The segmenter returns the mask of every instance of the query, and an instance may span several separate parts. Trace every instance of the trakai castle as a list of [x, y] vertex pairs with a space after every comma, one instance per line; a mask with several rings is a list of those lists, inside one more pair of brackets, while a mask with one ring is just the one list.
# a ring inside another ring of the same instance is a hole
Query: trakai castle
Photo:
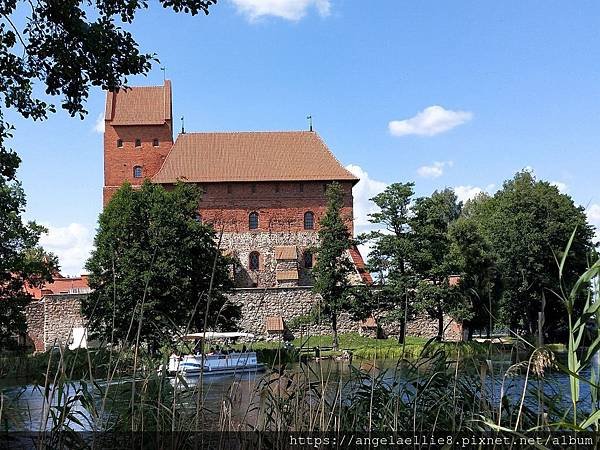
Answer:
[[[312, 269], [316, 256], [309, 250], [318, 246], [319, 222], [326, 209], [326, 187], [333, 181], [340, 183], [345, 193], [345, 203], [342, 213], [349, 229], [353, 234], [353, 187], [359, 180], [341, 165], [316, 132], [309, 131], [247, 132], [182, 132], [174, 139], [171, 82], [165, 81], [163, 86], [136, 87], [107, 93], [105, 115], [103, 205], [107, 204], [114, 193], [125, 181], [139, 186], [147, 179], [167, 187], [179, 181], [199, 184], [203, 192], [198, 211], [199, 218], [223, 233], [221, 250], [238, 261], [232, 274], [235, 287], [229, 298], [241, 306], [242, 316], [240, 328], [260, 336], [278, 335], [288, 331], [296, 334], [299, 329], [288, 329], [294, 319], [308, 313], [320, 299], [312, 290]], [[74, 346], [75, 339], [85, 345], [86, 329], [79, 305], [88, 283], [83, 281], [73, 288], [73, 280], [57, 276], [54, 282], [34, 294], [35, 299], [27, 308], [29, 342], [40, 352], [58, 344]], [[358, 250], [355, 246], [346, 255], [354, 264], [353, 282], [369, 284], [373, 282]], [[338, 316], [338, 330], [342, 332], [357, 331], [373, 333], [376, 324], [373, 318], [361, 323], [354, 322], [346, 313]], [[414, 335], [436, 336], [438, 323], [424, 318], [414, 318], [407, 325], [407, 333]], [[460, 335], [460, 327], [448, 318], [447, 339]], [[398, 333], [398, 324], [386, 323], [384, 331], [391, 335]], [[330, 326], [311, 326], [311, 332], [330, 332]]]
[[[173, 140], [172, 94], [171, 83], [166, 80], [163, 86], [137, 87], [108, 94], [106, 102], [104, 145], [104, 182], [103, 197], [105, 206], [114, 192], [126, 181], [138, 186], [146, 179], [168, 187], [179, 180], [200, 185], [203, 195], [199, 208], [199, 215], [204, 222], [212, 224], [217, 231], [224, 231], [222, 248], [239, 262], [235, 275], [235, 286], [239, 288], [270, 288], [310, 286], [314, 255], [307, 250], [317, 245], [319, 222], [326, 209], [325, 191], [329, 182], [338, 181], [345, 191], [345, 205], [343, 211], [349, 230], [353, 232], [353, 205], [352, 188], [359, 180], [342, 166], [318, 135], [311, 131], [259, 132], [221, 132], [181, 133]], [[357, 282], [371, 282], [358, 249], [354, 248], [347, 255], [355, 262]]]

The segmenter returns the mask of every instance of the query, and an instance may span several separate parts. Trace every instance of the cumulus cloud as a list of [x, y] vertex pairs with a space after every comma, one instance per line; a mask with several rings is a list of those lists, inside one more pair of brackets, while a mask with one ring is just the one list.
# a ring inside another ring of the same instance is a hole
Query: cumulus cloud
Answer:
[[486, 193], [491, 194], [495, 190], [496, 186], [495, 184], [489, 184], [484, 188], [477, 186], [467, 185], [455, 186], [453, 189], [459, 201], [464, 203], [476, 197], [482, 193]]
[[600, 239], [600, 204], [592, 204], [588, 207], [586, 211], [588, 218], [589, 222], [596, 227], [596, 237]]
[[330, 14], [331, 5], [330, 0], [231, 0], [239, 12], [247, 17], [249, 21], [254, 21], [262, 17], [269, 16], [277, 17], [292, 21], [297, 21], [303, 18], [311, 8], [315, 8], [320, 16], [324, 17]]
[[95, 133], [102, 134], [105, 132], [105, 121], [104, 114], [102, 113], [97, 116], [95, 123], [93, 127], [93, 130]]
[[351, 164], [346, 166], [347, 171], [348, 170], [361, 180], [353, 187], [354, 207], [354, 222], [357, 227], [364, 227], [370, 225], [368, 214], [379, 211], [376, 205], [369, 199], [382, 192], [386, 188], [387, 184], [381, 181], [372, 179], [367, 172], [363, 170], [360, 166]]
[[564, 194], [568, 193], [569, 189], [567, 184], [563, 182], [557, 181], [551, 181], [550, 184], [558, 188], [559, 191]]
[[85, 261], [88, 259], [93, 248], [93, 238], [92, 231], [84, 225], [77, 223], [72, 223], [65, 227], [58, 227], [45, 223], [44, 226], [48, 229], [47, 233], [41, 236], [40, 243], [44, 249], [57, 255], [59, 259], [60, 270], [63, 275], [69, 275], [73, 276], [80, 275], [84, 270]]
[[422, 166], [417, 169], [417, 174], [422, 177], [427, 178], [437, 178], [444, 174], [444, 169], [453, 165], [453, 161], [449, 161], [441, 162], [438, 161], [428, 166]]
[[458, 111], [448, 110], [438, 105], [434, 105], [426, 108], [414, 116], [407, 119], [390, 121], [388, 125], [390, 133], [395, 136], [415, 135], [426, 136], [432, 136], [452, 129], [467, 122], [472, 119], [474, 113], [467, 111]]
[[474, 198], [481, 193], [485, 191], [481, 187], [466, 185], [468, 186], [458, 186], [454, 187], [454, 191], [459, 201], [463, 202], [463, 203]]

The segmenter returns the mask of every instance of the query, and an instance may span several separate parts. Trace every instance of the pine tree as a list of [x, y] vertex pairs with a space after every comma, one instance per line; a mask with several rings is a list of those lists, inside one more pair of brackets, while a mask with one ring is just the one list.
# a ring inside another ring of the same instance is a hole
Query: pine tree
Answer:
[[313, 272], [315, 279], [314, 290], [321, 295], [320, 311], [330, 322], [333, 334], [333, 348], [338, 349], [337, 317], [340, 312], [347, 308], [352, 291], [350, 276], [354, 270], [353, 264], [348, 255], [348, 251], [352, 244], [351, 235], [342, 215], [344, 203], [344, 193], [339, 183], [334, 182], [329, 185], [326, 192], [327, 202], [327, 211], [320, 221], [319, 236], [320, 244], [316, 262]]

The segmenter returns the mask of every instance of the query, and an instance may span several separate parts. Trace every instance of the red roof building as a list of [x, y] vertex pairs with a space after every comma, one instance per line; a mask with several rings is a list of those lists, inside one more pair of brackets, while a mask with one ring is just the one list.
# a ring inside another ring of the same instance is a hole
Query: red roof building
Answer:
[[[202, 220], [224, 230], [223, 251], [235, 256], [241, 264], [235, 274], [237, 287], [266, 287], [310, 285], [313, 259], [310, 249], [317, 245], [319, 221], [326, 209], [326, 187], [333, 181], [340, 183], [345, 193], [343, 214], [349, 229], [353, 233], [353, 205], [352, 188], [359, 180], [339, 162], [317, 133], [310, 131], [222, 132], [181, 133], [173, 140], [172, 89], [170, 81], [165, 81], [164, 86], [136, 87], [108, 93], [106, 101], [104, 147], [104, 205], [108, 202], [115, 191], [126, 181], [135, 186], [147, 179], [166, 186], [181, 181], [200, 184], [203, 192], [199, 213]], [[355, 262], [357, 279], [371, 283], [358, 249], [354, 248], [347, 255]], [[281, 258], [282, 248], [295, 259]]]
[[64, 277], [58, 273], [54, 275], [52, 282], [47, 283], [40, 287], [25, 286], [26, 291], [36, 300], [40, 300], [47, 295], [70, 294], [82, 294], [90, 292], [87, 275], [83, 275], [79, 277]]

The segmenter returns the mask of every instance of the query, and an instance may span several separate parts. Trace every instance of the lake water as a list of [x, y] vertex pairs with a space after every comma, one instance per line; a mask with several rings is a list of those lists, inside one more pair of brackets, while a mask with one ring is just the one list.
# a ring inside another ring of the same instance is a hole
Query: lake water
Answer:
[[[253, 423], [251, 404], [257, 401], [257, 385], [267, 379], [275, 379], [271, 369], [265, 372], [230, 375], [213, 375], [204, 377], [200, 387], [198, 378], [188, 378], [181, 382], [170, 378], [170, 384], [179, 392], [192, 392], [186, 404], [185, 400], [179, 407], [195, 408], [198, 391], [201, 391], [204, 408], [215, 416], [210, 420], [218, 421], [225, 409], [232, 409], [230, 416], [243, 423]], [[4, 382], [0, 386], [0, 390], [3, 394], [2, 412], [0, 416], [1, 427], [21, 431], [37, 431], [51, 428], [54, 421], [49, 412], [49, 406], [64, 405], [70, 399], [81, 392], [82, 385], [77, 382], [63, 386], [63, 390], [53, 389], [52, 384], [45, 392], [43, 387]], [[492, 399], [499, 399], [502, 390], [514, 399], [519, 399], [525, 383], [526, 373], [520, 372], [505, 379], [502, 386], [502, 376], [508, 367], [507, 361], [496, 361], [491, 365], [495, 376], [486, 375], [486, 383], [491, 387]], [[301, 369], [316, 381], [326, 380], [334, 387], [350, 379], [351, 369], [349, 362], [327, 360], [305, 364]], [[570, 401], [569, 378], [562, 373], [546, 373], [543, 389], [548, 395], [559, 395], [568, 409]], [[398, 376], [396, 369], [396, 361], [379, 361], [375, 367], [369, 362], [353, 361], [353, 367], [374, 376], [382, 375], [391, 384]], [[92, 428], [89, 411], [78, 401], [73, 401], [70, 406], [80, 422], [69, 421], [69, 428], [77, 430], [87, 430]], [[114, 393], [122, 390], [116, 397], [126, 405], [131, 396], [131, 379], [120, 379], [107, 387]], [[590, 404], [590, 390], [588, 385], [581, 383], [581, 398], [584, 404]], [[99, 391], [93, 390], [92, 396], [97, 408], [101, 409], [102, 399]], [[101, 380], [97, 382], [101, 389], [107, 389], [106, 381]], [[103, 411], [109, 410], [114, 405], [109, 401]], [[296, 364], [288, 373], [297, 371], [301, 368]], [[532, 379], [528, 379], [529, 386], [536, 382]], [[135, 389], [144, 389], [138, 382]], [[582, 374], [584, 378], [589, 378], [589, 372]]]

